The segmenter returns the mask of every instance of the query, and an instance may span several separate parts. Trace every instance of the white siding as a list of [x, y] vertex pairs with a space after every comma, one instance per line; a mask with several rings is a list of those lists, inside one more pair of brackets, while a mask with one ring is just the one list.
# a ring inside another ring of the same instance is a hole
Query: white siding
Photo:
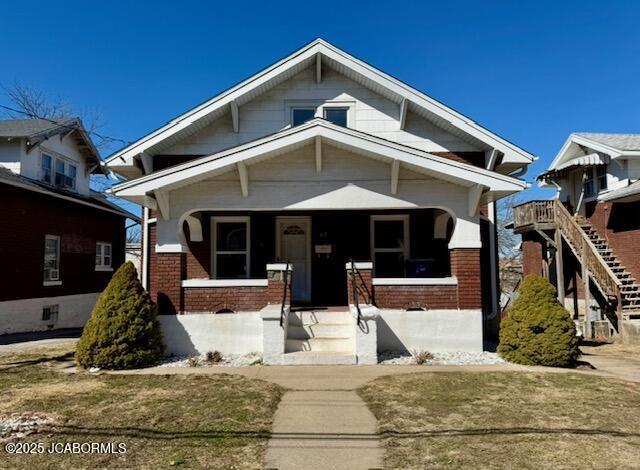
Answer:
[[87, 173], [87, 166], [85, 157], [79, 151], [73, 139], [69, 137], [61, 139], [60, 136], [54, 136], [43, 143], [28, 153], [24, 153], [22, 157], [21, 174], [29, 178], [39, 180], [41, 177], [41, 153], [48, 153], [55, 157], [59, 154], [77, 167], [77, 172], [76, 189], [78, 193], [87, 195], [89, 192], [89, 176]]
[[21, 139], [5, 140], [3, 139], [0, 143], [0, 167], [7, 168], [16, 173], [20, 173], [22, 146]]
[[350, 115], [349, 127], [393, 141], [412, 146], [427, 151], [437, 152], [452, 151], [477, 151], [478, 149], [428, 122], [424, 119], [410, 112], [407, 116], [405, 130], [399, 130], [400, 105], [377, 94], [365, 87], [345, 77], [337, 72], [325, 67], [321, 83], [316, 83], [313, 68], [309, 68], [239, 108], [239, 133], [233, 133], [230, 111], [207, 127], [187, 138], [181, 143], [163, 151], [162, 154], [209, 154], [247, 142], [282, 130], [290, 126], [290, 107], [327, 104], [348, 106]]

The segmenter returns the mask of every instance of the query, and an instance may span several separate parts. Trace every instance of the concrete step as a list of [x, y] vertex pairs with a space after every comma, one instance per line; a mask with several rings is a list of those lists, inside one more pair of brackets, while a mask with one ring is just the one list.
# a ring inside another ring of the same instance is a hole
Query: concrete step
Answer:
[[308, 351], [319, 352], [337, 352], [350, 353], [354, 351], [355, 343], [353, 337], [324, 337], [320, 338], [300, 339], [286, 339], [286, 352]]
[[288, 365], [353, 365], [357, 363], [355, 353], [351, 352], [321, 352], [297, 351], [283, 354], [283, 364]]
[[287, 332], [288, 339], [306, 339], [322, 337], [352, 337], [354, 332], [353, 322], [347, 323], [316, 323], [316, 324], [300, 326], [301, 325], [288, 325]]
[[296, 325], [300, 326], [305, 325], [312, 325], [321, 323], [340, 324], [351, 324], [353, 320], [349, 311], [341, 311], [337, 312], [325, 311], [294, 311], [289, 313], [288, 317], [289, 321], [289, 325]]

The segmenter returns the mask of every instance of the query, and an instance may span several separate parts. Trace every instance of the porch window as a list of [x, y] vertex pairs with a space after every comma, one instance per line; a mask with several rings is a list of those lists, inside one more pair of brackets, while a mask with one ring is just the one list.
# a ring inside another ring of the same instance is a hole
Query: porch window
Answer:
[[405, 277], [405, 262], [408, 257], [409, 243], [408, 237], [409, 235], [408, 225], [409, 219], [408, 215], [389, 215], [387, 216], [373, 216], [371, 219], [371, 237], [372, 255], [374, 274], [377, 277]]
[[593, 168], [589, 167], [585, 169], [584, 180], [584, 197], [593, 197], [595, 194], [594, 180], [593, 173]]
[[98, 242], [97, 241], [96, 246], [95, 271], [105, 271], [112, 270], [112, 243]]
[[213, 218], [213, 271], [216, 279], [240, 279], [249, 277], [249, 217], [220, 217], [218, 218]]
[[293, 126], [297, 126], [303, 124], [308, 121], [314, 118], [316, 110], [315, 108], [292, 108], [292, 117], [291, 121]]
[[601, 165], [596, 167], [596, 176], [598, 183], [598, 187], [600, 191], [605, 190], [606, 190], [608, 186], [607, 181], [607, 169], [606, 165]]
[[44, 282], [59, 281], [60, 279], [59, 263], [60, 253], [60, 237], [51, 235], [46, 235], [45, 238], [44, 263]]

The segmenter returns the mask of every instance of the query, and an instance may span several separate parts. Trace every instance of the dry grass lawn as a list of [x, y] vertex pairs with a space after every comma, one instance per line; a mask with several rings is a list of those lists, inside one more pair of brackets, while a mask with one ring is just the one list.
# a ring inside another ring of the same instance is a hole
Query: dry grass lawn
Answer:
[[143, 376], [68, 374], [56, 371], [52, 366], [58, 362], [72, 357], [70, 349], [57, 346], [41, 351], [21, 352], [0, 356], [0, 417], [33, 413], [50, 417], [54, 423], [23, 439], [34, 442], [122, 442], [128, 447], [125, 454], [91, 455], [9, 455], [4, 452], [4, 443], [0, 444], [0, 468], [22, 469], [59, 468], [143, 468], [154, 469], [175, 466], [182, 468], [261, 468], [263, 455], [271, 428], [273, 415], [282, 393], [280, 387], [266, 382], [228, 375], [202, 376]]
[[386, 451], [385, 468], [493, 468], [497, 469], [550, 468], [610, 468], [623, 469], [640, 468], [640, 384], [630, 383], [571, 373], [561, 374], [507, 372], [489, 373], [425, 373], [382, 377], [361, 388], [359, 392], [377, 418]]

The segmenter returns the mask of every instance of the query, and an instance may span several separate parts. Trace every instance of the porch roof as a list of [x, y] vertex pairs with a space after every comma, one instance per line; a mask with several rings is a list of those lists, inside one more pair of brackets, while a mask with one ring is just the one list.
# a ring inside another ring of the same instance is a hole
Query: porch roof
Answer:
[[496, 198], [527, 188], [527, 183], [518, 179], [439, 156], [351, 129], [339, 126], [320, 118], [316, 118], [302, 125], [217, 153], [199, 158], [128, 182], [123, 182], [108, 191], [113, 194], [137, 202], [142, 202], [147, 195], [153, 192], [173, 190], [223, 173], [240, 165], [276, 156], [296, 149], [313, 142], [323, 142], [373, 158], [397, 164], [402, 164], [415, 171], [470, 188], [475, 186], [486, 193], [495, 193]]

